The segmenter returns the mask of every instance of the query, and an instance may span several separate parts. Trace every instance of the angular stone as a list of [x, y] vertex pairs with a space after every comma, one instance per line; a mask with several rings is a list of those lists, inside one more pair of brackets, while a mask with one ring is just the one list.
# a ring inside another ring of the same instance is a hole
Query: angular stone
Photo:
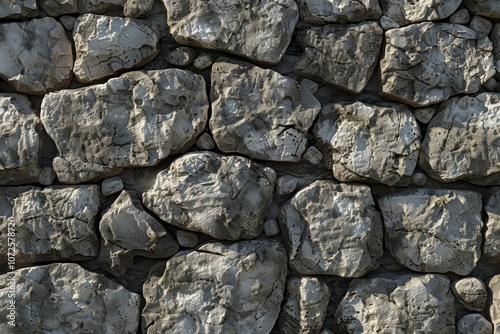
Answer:
[[330, 292], [328, 286], [316, 278], [304, 277], [293, 277], [287, 282], [286, 287], [287, 295], [285, 299], [285, 303], [282, 307], [278, 322], [280, 333], [289, 334], [319, 334], [325, 318], [330, 298]]
[[315, 25], [322, 25], [326, 23], [346, 23], [363, 21], [368, 20], [376, 20], [381, 16], [382, 12], [377, 0], [362, 0], [358, 1], [344, 0], [298, 0], [301, 21], [302, 20], [307, 23]]
[[500, 94], [490, 93], [484, 93], [475, 97], [469, 96], [452, 98], [441, 104], [438, 111], [428, 125], [427, 134], [423, 140], [419, 160], [419, 166], [431, 177], [442, 182], [451, 182], [463, 179], [475, 184], [484, 185], [491, 185], [500, 184], [500, 157], [498, 147], [500, 143], [497, 132], [500, 125]]
[[40, 121], [31, 105], [29, 99], [25, 96], [17, 94], [0, 94], [0, 185], [14, 185], [37, 182], [41, 169], [40, 160], [42, 145], [41, 139], [43, 131]]
[[421, 108], [415, 109], [413, 113], [415, 117], [420, 123], [424, 124], [428, 124], [434, 115], [435, 113], [435, 109], [431, 107], [427, 107], [425, 108]]
[[[77, 14], [75, 13], [83, 14], [88, 13], [101, 14], [111, 10], [120, 9], [124, 6], [125, 0], [45, 0], [41, 1], [43, 10], [48, 14], [55, 17], [67, 14]], [[138, 2], [143, 2], [146, 0], [141, 0]]]
[[488, 291], [490, 296], [489, 307], [489, 313], [491, 321], [493, 325], [493, 329], [494, 329], [493, 333], [496, 334], [500, 333], [500, 275], [494, 275], [490, 280], [488, 284]]
[[[16, 309], [15, 331], [9, 326], [7, 321], [0, 321], [0, 332], [6, 333], [116, 333], [133, 334], [137, 333], [141, 310], [141, 297], [137, 294], [128, 291], [122, 286], [110, 280], [103, 275], [92, 273], [73, 263], [57, 263], [44, 266], [28, 267], [0, 276], [0, 295], [4, 297], [0, 299], [0, 318], [8, 319], [10, 300], [14, 300]], [[15, 295], [13, 299], [8, 298], [10, 284], [15, 284]]]
[[450, 290], [450, 283], [448, 278], [441, 275], [429, 274], [420, 276], [402, 275], [353, 280], [346, 294], [335, 312], [335, 323], [334, 332], [339, 334], [356, 333], [428, 333], [455, 334], [455, 315], [454, 298]]
[[74, 183], [89, 181], [118, 174], [121, 168], [151, 166], [158, 163], [169, 155], [182, 152], [192, 145], [200, 133], [204, 130], [208, 116], [208, 99], [205, 89], [205, 82], [201, 76], [177, 68], [146, 72], [129, 72], [118, 78], [111, 79], [106, 83], [73, 90], [67, 90], [46, 95], [42, 103], [41, 118], [47, 132], [56, 143], [60, 156], [54, 159], [53, 166], [61, 182]]
[[64, 27], [67, 31], [72, 31], [74, 27], [74, 25], [76, 21], [76, 17], [67, 15], [66, 15], [59, 17], [59, 20]]
[[364, 22], [359, 24], [337, 25], [327, 25], [320, 27], [312, 27], [301, 32], [298, 36], [298, 43], [304, 48], [304, 53], [295, 66], [295, 72], [300, 75], [314, 80], [318, 80], [357, 95], [364, 89], [371, 77], [378, 62], [381, 49], [383, 31], [376, 22]]
[[124, 186], [122, 181], [120, 177], [114, 177], [103, 180], [101, 184], [101, 189], [104, 196], [109, 196], [117, 193], [122, 191]]
[[123, 12], [125, 17], [134, 18], [145, 17], [150, 14], [155, 1], [153, 0], [126, 0], [124, 6]]
[[143, 333], [187, 333], [196, 332], [220, 334], [227, 333], [270, 333], [278, 317], [284, 292], [287, 267], [286, 254], [283, 244], [274, 240], [252, 240], [232, 244], [210, 243], [201, 246], [196, 250], [180, 252], [164, 265], [153, 267], [143, 289], [146, 305], [143, 311]]
[[11, 19], [32, 18], [38, 16], [39, 13], [36, 0], [2, 0], [0, 3], [0, 19]]
[[209, 133], [205, 132], [198, 138], [198, 139], [196, 142], [197, 147], [204, 150], [212, 150], [216, 148], [216, 145]]
[[316, 82], [306, 78], [305, 78], [301, 80], [301, 86], [308, 90], [312, 95], [316, 94], [319, 88], [319, 86]]
[[178, 244], [182, 247], [193, 248], [197, 246], [199, 242], [198, 235], [195, 233], [183, 230], [177, 230], [176, 232], [176, 236]]
[[277, 179], [276, 190], [279, 195], [283, 195], [288, 194], [294, 191], [297, 186], [297, 179], [292, 176], [287, 175], [280, 177]]
[[465, 8], [464, 8], [460, 10], [451, 15], [449, 19], [449, 23], [454, 24], [460, 24], [464, 25], [470, 22], [470, 15], [468, 10]]
[[316, 165], [320, 163], [323, 158], [323, 154], [319, 151], [319, 149], [314, 146], [309, 146], [311, 147], [308, 147], [303, 156], [303, 159], [314, 165]]
[[159, 52], [159, 30], [154, 22], [144, 21], [133, 19], [91, 14], [86, 14], [78, 17], [73, 32], [73, 38], [75, 43], [76, 55], [74, 73], [78, 81], [86, 83], [111, 76], [119, 71], [141, 66], [153, 59]]
[[52, 167], [44, 167], [41, 172], [39, 178], [38, 182], [43, 185], [45, 186], [49, 186], [53, 184], [58, 176], [56, 174]]
[[489, 37], [491, 39], [493, 46], [493, 51], [494, 63], [496, 71], [496, 75], [495, 76], [496, 78], [500, 78], [500, 23], [496, 23], [493, 27], [491, 33]]
[[493, 334], [493, 325], [485, 318], [481, 314], [477, 313], [472, 313], [464, 316], [457, 322], [456, 333], [459, 334]]
[[459, 275], [468, 275], [476, 265], [481, 255], [481, 229], [483, 225], [481, 218], [482, 203], [480, 194], [470, 191], [435, 189], [414, 189], [380, 197], [378, 203], [383, 217], [385, 228], [385, 246], [400, 263], [415, 271], [444, 273], [453, 272]]
[[316, 143], [321, 149], [327, 161], [327, 167], [333, 168], [334, 178], [344, 182], [358, 182], [381, 183], [389, 185], [408, 185], [417, 162], [420, 146], [420, 130], [415, 118], [406, 106], [398, 104], [371, 105], [360, 102], [349, 104], [342, 104], [336, 103], [323, 107], [314, 129]]
[[264, 230], [266, 235], [270, 237], [272, 237], [277, 236], [280, 232], [279, 226], [277, 221], [274, 219], [269, 219], [271, 220], [267, 220], [264, 224]]
[[462, 1], [463, 0], [421, 0], [417, 1], [399, 0], [380, 0], [380, 4], [382, 8], [383, 14], [400, 24], [401, 26], [424, 21], [428, 21], [441, 20], [446, 18], [453, 14], [459, 7]]
[[400, 26], [397, 22], [390, 18], [384, 15], [384, 16], [381, 17], [379, 21], [381, 28], [385, 31], [395, 28], [399, 28]]
[[480, 34], [486, 35], [490, 35], [489, 34], [492, 28], [492, 23], [488, 20], [482, 17], [475, 15], [472, 19], [469, 26], [470, 28]]
[[193, 65], [196, 69], [203, 70], [209, 68], [213, 63], [213, 61], [211, 55], [208, 53], [202, 53], [193, 61]]
[[12, 227], [13, 219], [16, 230], [15, 237], [17, 245], [16, 263], [22, 263], [29, 262], [71, 260], [77, 261], [96, 257], [99, 246], [98, 238], [94, 229], [94, 222], [101, 206], [99, 186], [95, 185], [87, 185], [85, 186], [54, 186], [43, 189], [32, 187], [0, 187], [0, 237], [3, 241], [0, 245], [0, 263], [7, 263], [8, 245], [7, 241], [9, 226]]
[[492, 45], [488, 38], [464, 26], [443, 23], [435, 24], [431, 22], [425, 22], [397, 29], [392, 29], [386, 32], [386, 44], [384, 57], [381, 61], [381, 81], [380, 94], [384, 97], [403, 102], [416, 107], [422, 107], [447, 100], [451, 96], [462, 93], [475, 93], [491, 77], [495, 74], [492, 53]]
[[486, 229], [484, 233], [484, 240], [482, 258], [488, 262], [493, 263], [500, 263], [500, 188], [496, 187], [491, 189], [491, 192], [485, 202], [485, 209], [487, 216], [486, 225]]
[[219, 149], [224, 152], [237, 152], [255, 159], [278, 161], [299, 161], [307, 146], [307, 133], [320, 109], [321, 105], [315, 97], [294, 80], [271, 70], [261, 68], [248, 63], [223, 59], [215, 63], [212, 67], [212, 86], [211, 90], [212, 112], [210, 123], [210, 128]]
[[283, 57], [292, 37], [293, 32], [299, 17], [297, 3], [293, 0], [270, 0], [250, 1], [243, 3], [238, 0], [223, 1], [219, 0], [187, 0], [183, 1], [163, 0], [167, 11], [167, 21], [173, 36], [178, 43], [215, 50], [224, 51], [248, 58], [253, 61], [271, 64], [277, 64]]
[[188, 47], [179, 47], [166, 54], [166, 59], [170, 64], [178, 66], [187, 66], [191, 64], [192, 63], [195, 56], [195, 52], [192, 48]]
[[99, 229], [101, 236], [101, 244], [98, 261], [103, 268], [116, 276], [124, 275], [126, 270], [132, 265], [135, 256], [141, 256], [151, 258], [165, 258], [173, 255], [179, 251], [179, 246], [170, 233], [153, 217], [145, 211], [140, 201], [133, 192], [123, 190], [108, 210], [104, 212], [99, 224]]
[[500, 20], [500, 3], [496, 0], [463, 0], [468, 9], [474, 14], [493, 19]]
[[34, 19], [29, 21], [0, 24], [0, 70], [0, 77], [6, 81], [19, 92], [27, 94], [42, 95], [48, 92], [66, 88], [70, 83], [72, 76], [73, 61], [72, 46], [62, 25], [53, 18], [47, 17], [40, 19]]
[[245, 158], [236, 156], [224, 156], [209, 151], [198, 153], [188, 153], [175, 160], [168, 169], [161, 171], [157, 176], [156, 182], [153, 188], [143, 194], [143, 202], [145, 206], [156, 214], [167, 223], [185, 229], [210, 235], [214, 238], [233, 240], [254, 238], [262, 232], [265, 214], [271, 202], [275, 184], [275, 180], [267, 175], [266, 169]]
[[334, 275], [344, 277], [360, 277], [379, 266], [383, 253], [382, 225], [379, 213], [376, 211], [369, 187], [362, 185], [338, 184], [331, 181], [317, 181], [297, 192], [281, 209], [279, 219], [282, 233], [289, 257], [289, 266], [296, 271], [305, 275]]
[[454, 282], [451, 286], [453, 292], [458, 302], [468, 310], [481, 312], [484, 308], [486, 304], [487, 298], [487, 294], [486, 285], [480, 279], [473, 277], [467, 277]]

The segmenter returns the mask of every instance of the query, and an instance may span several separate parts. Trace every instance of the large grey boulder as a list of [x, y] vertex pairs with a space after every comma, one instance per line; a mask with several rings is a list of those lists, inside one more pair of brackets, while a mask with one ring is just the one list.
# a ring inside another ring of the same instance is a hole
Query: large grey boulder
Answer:
[[169, 69], [147, 72], [130, 72], [101, 84], [73, 90], [65, 90], [49, 94], [44, 97], [41, 108], [41, 118], [47, 132], [56, 144], [60, 155], [54, 159], [53, 166], [60, 181], [67, 183], [79, 183], [118, 174], [121, 168], [151, 166], [156, 164], [171, 154], [183, 152], [194, 143], [205, 127], [208, 116], [208, 100], [205, 81], [201, 76], [178, 69]]
[[482, 258], [491, 263], [500, 263], [500, 188], [496, 187], [491, 189], [491, 193], [490, 194], [485, 202], [485, 206], [484, 208], [487, 216], [486, 225], [486, 229], [484, 233], [484, 240]]
[[50, 15], [56, 17], [66, 14], [82, 14], [89, 13], [102, 14], [108, 11], [123, 8], [126, 0], [43, 0], [41, 3], [43, 10]]
[[363, 21], [368, 20], [376, 20], [382, 15], [382, 11], [377, 0], [362, 0], [358, 1], [344, 0], [297, 0], [301, 20], [310, 24], [321, 25], [327, 23], [346, 23]]
[[211, 93], [212, 115], [210, 122], [210, 129], [219, 149], [226, 153], [234, 152], [241, 153], [255, 159], [278, 161], [299, 161], [307, 147], [307, 132], [312, 125], [321, 107], [317, 99], [297, 82], [274, 71], [254, 66], [248, 63], [224, 59], [215, 63], [212, 67]]
[[382, 8], [383, 14], [396, 22], [402, 26], [418, 22], [440, 20], [447, 18], [457, 10], [462, 2], [462, 0], [422, 0], [418, 1], [398, 0], [380, 0], [380, 4]]
[[196, 250], [182, 251], [162, 265], [153, 267], [143, 289], [146, 305], [142, 313], [143, 321], [142, 325], [143, 333], [212, 333], [216, 334], [235, 333], [253, 333], [266, 334], [270, 332], [278, 318], [281, 302], [283, 298], [287, 268], [286, 253], [282, 244], [274, 240], [254, 240], [230, 244], [210, 243], [201, 246]]
[[32, 18], [38, 16], [39, 13], [36, 0], [2, 0], [0, 3], [0, 19], [9, 19]]
[[493, 19], [500, 20], [500, 3], [495, 0], [463, 0], [468, 9], [474, 14]]

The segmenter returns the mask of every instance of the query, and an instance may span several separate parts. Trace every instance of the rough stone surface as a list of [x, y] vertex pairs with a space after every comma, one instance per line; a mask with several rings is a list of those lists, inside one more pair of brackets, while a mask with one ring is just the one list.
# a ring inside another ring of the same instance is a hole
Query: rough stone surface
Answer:
[[197, 234], [195, 233], [183, 230], [177, 230], [176, 232], [176, 236], [178, 244], [182, 247], [192, 248], [197, 246], [199, 242], [199, 239]]
[[424, 124], [428, 124], [431, 120], [435, 113], [436, 112], [434, 108], [430, 107], [425, 107], [427, 108], [421, 108], [415, 109], [413, 113], [415, 117], [420, 123]]
[[299, 6], [300, 17], [304, 22], [316, 25], [322, 25], [326, 23], [346, 23], [363, 21], [368, 20], [376, 20], [381, 16], [382, 11], [377, 0], [362, 0], [358, 1], [344, 0], [298, 0], [297, 2]]
[[450, 282], [445, 276], [433, 274], [419, 276], [403, 275], [354, 280], [335, 313], [335, 333], [343, 334], [352, 333], [414, 333], [419, 334], [428, 333], [455, 334], [455, 315], [454, 298], [450, 290]]
[[382, 42], [383, 31], [376, 22], [363, 22], [365, 23], [342, 25], [326, 25], [322, 27], [312, 27], [301, 32], [297, 38], [304, 51], [302, 56], [295, 66], [295, 71], [300, 75], [315, 80], [320, 80], [326, 83], [355, 94], [360, 93], [366, 86], [373, 73], [379, 58]]
[[400, 24], [401, 26], [413, 23], [425, 21], [441, 20], [447, 18], [457, 10], [463, 0], [421, 0], [417, 1], [397, 0], [380, 0], [380, 4], [382, 8], [383, 14]]
[[124, 6], [123, 12], [125, 17], [130, 17], [134, 18], [145, 17], [150, 14], [155, 1], [153, 0], [126, 0]]
[[491, 300], [489, 302], [489, 315], [494, 329], [493, 333], [496, 334], [500, 333], [500, 275], [494, 275], [490, 280], [488, 284], [488, 291], [490, 295]]
[[193, 65], [196, 69], [203, 70], [209, 68], [211, 65], [212, 67], [213, 61], [211, 55], [208, 53], [202, 53], [193, 61]]
[[[168, 69], [148, 72], [129, 72], [118, 78], [110, 79], [107, 83], [73, 90], [67, 90], [46, 95], [42, 103], [41, 118], [47, 132], [56, 143], [60, 156], [54, 159], [53, 166], [62, 182], [69, 183], [84, 182], [118, 174], [122, 167], [152, 166], [169, 155], [182, 152], [193, 144], [197, 136], [204, 130], [208, 115], [208, 98], [205, 91], [205, 82], [201, 76], [178, 69]], [[75, 111], [68, 114], [68, 110]]]
[[464, 24], [462, 25], [469, 23], [470, 19], [470, 15], [468, 10], [465, 8], [464, 8], [460, 10], [451, 15], [449, 19], [449, 23], [456, 24]]
[[426, 135], [423, 141], [419, 161], [420, 167], [426, 171], [427, 175], [442, 182], [451, 182], [464, 179], [472, 183], [483, 185], [491, 185], [500, 184], [500, 162], [498, 130], [500, 123], [500, 94], [490, 93], [484, 93], [474, 97], [467, 96], [453, 98], [441, 104], [439, 110], [428, 125]]
[[303, 156], [303, 159], [314, 165], [318, 165], [322, 160], [323, 159], [323, 155], [319, 149], [314, 146], [309, 146], [306, 150]]
[[457, 334], [493, 334], [493, 326], [490, 321], [489, 321], [480, 314], [476, 313], [472, 313], [464, 316], [457, 322], [456, 331]]
[[73, 32], [73, 38], [75, 43], [76, 55], [74, 70], [75, 77], [81, 82], [89, 82], [108, 77], [122, 70], [126, 70], [143, 65], [155, 58], [159, 51], [159, 30], [154, 22], [148, 23], [134, 19], [91, 14], [85, 14], [77, 18]]
[[400, 26], [401, 25], [392, 19], [384, 15], [384, 16], [381, 17], [379, 21], [381, 28], [385, 31], [395, 28], [399, 28]]
[[497, 86], [497, 81], [493, 78], [491, 78], [482, 86], [489, 91], [495, 91]]
[[49, 186], [53, 184], [58, 176], [56, 174], [52, 167], [44, 167], [41, 172], [39, 178], [38, 182], [43, 185], [45, 186]]
[[104, 196], [109, 196], [118, 193], [122, 191], [124, 186], [122, 181], [120, 177], [114, 177], [103, 180], [101, 184], [101, 189]]
[[485, 35], [489, 35], [490, 32], [492, 28], [492, 23], [488, 20], [482, 17], [475, 15], [472, 19], [469, 26], [471, 29], [481, 34]]
[[397, 260], [407, 267], [415, 271], [444, 273], [451, 272], [461, 275], [468, 275], [475, 266], [481, 255], [482, 227], [481, 213], [482, 203], [480, 194], [470, 191], [435, 189], [413, 189], [382, 197], [377, 200], [382, 214], [385, 227], [385, 241], [386, 247]]
[[283, 195], [288, 194], [294, 191], [297, 186], [298, 180], [294, 177], [289, 175], [285, 175], [285, 176], [280, 177], [277, 179], [276, 190], [278, 194]]
[[84, 269], [76, 264], [66, 263], [20, 269], [0, 276], [0, 317], [7, 320], [9, 301], [9, 280], [12, 276], [15, 287], [16, 327], [13, 332], [6, 321], [0, 321], [0, 331], [4, 333], [116, 333], [133, 334], [137, 333], [141, 308], [141, 300], [139, 295], [128, 291], [123, 287], [102, 275], [93, 273]]
[[216, 144], [210, 134], [206, 132], [205, 132], [197, 139], [196, 143], [197, 147], [204, 150], [212, 150], [216, 148]]
[[166, 55], [166, 59], [170, 64], [178, 66], [187, 66], [191, 64], [192, 63], [195, 56], [195, 50], [189, 47], [178, 47]]
[[485, 209], [487, 216], [486, 225], [486, 229], [484, 233], [484, 242], [482, 255], [485, 260], [491, 263], [500, 263], [500, 243], [498, 242], [500, 239], [500, 188], [495, 187], [491, 189], [491, 191], [485, 203]]
[[274, 219], [269, 219], [271, 220], [267, 220], [264, 224], [264, 230], [266, 235], [270, 237], [277, 236], [280, 232], [280, 230], [278, 222]]
[[39, 13], [36, 0], [2, 0], [0, 3], [0, 19], [11, 19], [30, 18], [38, 16]]
[[493, 51], [494, 63], [496, 71], [495, 77], [498, 78], [500, 77], [500, 23], [496, 23], [493, 27], [491, 33], [489, 37], [491, 39], [493, 46]]
[[160, 172], [157, 177], [154, 187], [143, 194], [143, 203], [163, 220], [169, 224], [185, 229], [210, 235], [214, 238], [234, 240], [254, 238], [263, 231], [264, 216], [270, 204], [275, 184], [275, 176], [269, 175], [266, 169], [245, 158], [234, 156], [224, 156], [211, 152], [202, 152], [186, 154], [175, 160], [169, 168]]
[[382, 225], [379, 213], [376, 211], [369, 187], [361, 185], [340, 184], [329, 181], [317, 181], [297, 192], [287, 203], [282, 206], [279, 217], [280, 226], [289, 257], [289, 266], [296, 271], [305, 275], [334, 275], [344, 277], [360, 277], [378, 267], [383, 254]]
[[244, 62], [230, 61], [218, 61], [212, 67], [212, 87], [211, 91], [212, 115], [210, 122], [210, 128], [219, 149], [224, 152], [237, 152], [256, 159], [276, 161], [299, 161], [307, 146], [307, 133], [320, 109], [321, 105], [314, 96], [297, 82], [274, 71], [260, 68]]
[[0, 237], [2, 241], [1, 246], [0, 263], [7, 263], [8, 247], [8, 231], [9, 223], [15, 220], [17, 251], [15, 259], [17, 263], [40, 261], [72, 260], [76, 261], [96, 257], [99, 246], [98, 238], [94, 228], [94, 222], [101, 206], [100, 199], [100, 191], [98, 185], [89, 185], [87, 186], [54, 186], [43, 189], [32, 187], [0, 187]]
[[380, 93], [385, 97], [403, 102], [416, 107], [421, 107], [441, 102], [456, 94], [465, 93], [475, 93], [491, 77], [495, 74], [492, 53], [492, 45], [488, 38], [464, 26], [443, 23], [435, 24], [431, 22], [425, 22], [387, 31], [386, 38], [385, 54], [380, 64], [381, 72], [381, 80]]
[[424, 186], [427, 181], [427, 178], [425, 174], [418, 172], [419, 173], [415, 173], [412, 178], [412, 183], [417, 186]]
[[27, 94], [42, 95], [48, 92], [65, 88], [69, 85], [72, 77], [73, 59], [72, 46], [62, 25], [53, 18], [46, 17], [23, 22], [16, 22], [0, 24], [0, 65], [0, 77], [6, 81], [19, 92]]
[[59, 17], [59, 20], [64, 27], [67, 31], [73, 31], [74, 25], [76, 21], [76, 17], [67, 15], [66, 15]]
[[[55, 17], [67, 14], [81, 14], [90, 13], [101, 14], [114, 9], [121, 9], [124, 5], [125, 0], [45, 0], [41, 1], [43, 10], [48, 14]], [[146, 0], [141, 0], [138, 2], [143, 2]]]
[[323, 107], [314, 129], [316, 142], [327, 159], [327, 166], [333, 169], [334, 177], [340, 181], [347, 182], [358, 181], [391, 185], [409, 185], [417, 161], [420, 148], [420, 130], [415, 118], [406, 106], [398, 104], [389, 104], [379, 106], [357, 102], [349, 104], [336, 103]]
[[453, 292], [458, 302], [468, 310], [481, 312], [484, 308], [486, 304], [487, 296], [487, 292], [486, 287], [482, 280], [472, 277], [467, 277], [454, 282], [451, 286]]
[[473, 13], [477, 15], [494, 19], [500, 19], [500, 3], [495, 0], [463, 0], [469, 10]]
[[178, 43], [199, 47], [229, 52], [257, 62], [276, 64], [281, 60], [291, 40], [293, 31], [298, 20], [298, 8], [296, 2], [292, 0], [260, 0], [243, 2], [236, 0], [223, 1], [219, 0], [189, 0], [183, 1], [163, 0], [167, 11], [167, 21], [173, 36]]
[[270, 333], [280, 312], [280, 304], [283, 298], [287, 268], [286, 253], [282, 244], [274, 240], [254, 240], [231, 244], [211, 243], [200, 246], [197, 250], [180, 252], [164, 265], [153, 268], [143, 288], [146, 305], [142, 313], [143, 317], [142, 329], [144, 333], [189, 333], [193, 332], [221, 334], [226, 333]]
[[301, 86], [308, 90], [312, 95], [316, 94], [319, 88], [319, 86], [315, 81], [305, 78], [301, 80]]

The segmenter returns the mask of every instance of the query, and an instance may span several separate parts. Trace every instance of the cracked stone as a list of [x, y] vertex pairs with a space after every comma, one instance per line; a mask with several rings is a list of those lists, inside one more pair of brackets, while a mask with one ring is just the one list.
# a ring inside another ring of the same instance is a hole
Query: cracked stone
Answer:
[[500, 333], [500, 275], [494, 275], [490, 280], [488, 284], [488, 291], [490, 296], [489, 307], [489, 313], [492, 324], [494, 329], [493, 333], [497, 334]]
[[497, 20], [500, 19], [500, 3], [496, 0], [464, 0], [464, 2], [467, 7], [472, 13], [488, 18]]
[[395, 21], [402, 26], [417, 22], [428, 21], [442, 20], [453, 14], [459, 7], [462, 1], [463, 0], [421, 0], [417, 1], [399, 0], [380, 0], [383, 14]]
[[493, 334], [493, 325], [485, 318], [481, 314], [477, 313], [472, 313], [464, 316], [458, 320], [456, 328], [456, 334]]
[[382, 11], [377, 0], [361, 0], [357, 1], [345, 0], [298, 0], [299, 11], [301, 20], [307, 23], [315, 25], [323, 25], [327, 23], [346, 23], [363, 21], [368, 20], [376, 20], [382, 15]]
[[[41, 1], [43, 10], [49, 15], [56, 17], [66, 14], [83, 14], [87, 13], [102, 14], [108, 11], [123, 8], [125, 0], [44, 0]], [[140, 0], [143, 2], [147, 0]]]
[[195, 56], [195, 52], [192, 48], [188, 47], [179, 47], [166, 54], [166, 59], [170, 64], [178, 66], [187, 66], [191, 64], [192, 63]]
[[500, 192], [500, 188], [496, 187], [490, 189], [490, 193], [485, 203], [485, 211], [487, 215], [486, 225], [486, 229], [484, 233], [483, 259], [491, 263], [500, 263]]
[[481, 312], [485, 307], [487, 299], [487, 294], [486, 285], [480, 279], [473, 277], [467, 277], [454, 282], [451, 286], [453, 292], [458, 302], [468, 310]]
[[2, 0], [0, 3], [0, 19], [13, 19], [32, 18], [38, 16], [39, 12], [36, 0]]
[[125, 17], [134, 18], [147, 17], [151, 13], [155, 0], [125, 0], [123, 12]]

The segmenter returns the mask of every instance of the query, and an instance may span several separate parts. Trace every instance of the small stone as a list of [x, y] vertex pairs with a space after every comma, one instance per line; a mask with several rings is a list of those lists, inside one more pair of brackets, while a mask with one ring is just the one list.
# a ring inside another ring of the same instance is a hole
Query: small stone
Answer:
[[201, 53], [195, 60], [194, 58], [193, 65], [194, 67], [199, 70], [203, 70], [209, 68], [213, 63], [213, 61], [211, 55], [208, 53]]
[[480, 314], [478, 313], [472, 313], [464, 316], [459, 320], [458, 319], [456, 330], [456, 334], [493, 334], [493, 324]]
[[182, 247], [191, 248], [193, 248], [197, 246], [199, 241], [198, 239], [198, 235], [195, 233], [189, 231], [181, 230], [177, 230], [176, 232], [176, 236], [178, 244]]
[[13, 19], [32, 18], [38, 16], [39, 12], [36, 0], [2, 0], [0, 3], [0, 19]]
[[384, 15], [379, 19], [380, 27], [385, 31], [392, 29], [401, 27], [399, 26], [401, 25], [392, 19]]
[[208, 132], [204, 132], [198, 139], [196, 142], [197, 147], [204, 150], [212, 150], [216, 148], [216, 145], [213, 139]]
[[109, 179], [104, 179], [101, 184], [101, 189], [104, 196], [109, 196], [113, 194], [117, 193], [123, 190], [123, 183], [120, 177], [116, 176], [118, 177], [107, 178]]
[[166, 58], [167, 62], [168, 62], [173, 65], [180, 66], [187, 66], [191, 64], [192, 63], [195, 56], [195, 52], [192, 48], [183, 46], [184, 47], [179, 47], [172, 51], [167, 53]]
[[280, 230], [278, 222], [274, 219], [269, 219], [271, 220], [267, 220], [264, 224], [264, 231], [267, 236], [272, 237], [273, 237], [279, 234], [280, 232]]
[[497, 86], [497, 81], [493, 78], [491, 78], [482, 86], [486, 89], [490, 91], [495, 91], [495, 90]]
[[320, 163], [323, 158], [323, 154], [314, 146], [309, 146], [311, 147], [308, 147], [303, 156], [303, 159], [314, 165], [316, 165]]
[[306, 78], [305, 78], [301, 80], [301, 85], [306, 89], [312, 94], [316, 94], [319, 88], [319, 86], [316, 82]]
[[65, 15], [62, 16], [58, 19], [67, 31], [72, 31], [74, 27], [74, 25], [76, 21], [76, 17]]
[[485, 35], [489, 35], [493, 25], [490, 21], [482, 17], [475, 15], [477, 16], [473, 16], [472, 20], [470, 22], [469, 27], [473, 30], [481, 34]]
[[273, 184], [276, 184], [277, 178], [277, 174], [275, 170], [273, 168], [269, 167], [264, 167], [263, 172], [263, 173], [269, 182]]
[[146, 17], [150, 14], [155, 1], [153, 0], [126, 0], [124, 6], [123, 12], [125, 17], [133, 18], [137, 18]]
[[459, 7], [462, 1], [463, 0], [420, 0], [416, 1], [408, 0], [380, 0], [383, 14], [391, 18], [402, 26], [423, 21], [428, 21], [441, 20], [446, 18], [453, 14]]
[[427, 178], [425, 174], [418, 172], [414, 174], [412, 178], [412, 183], [415, 185], [420, 186], [424, 186], [427, 181]]
[[426, 107], [428, 108], [420, 108], [414, 109], [413, 113], [415, 117], [420, 123], [425, 124], [429, 123], [436, 111], [435, 109], [431, 107]]
[[280, 177], [277, 179], [276, 190], [278, 194], [283, 195], [288, 194], [294, 191], [297, 185], [297, 179], [292, 176], [287, 175]]
[[486, 304], [487, 298], [487, 293], [486, 286], [483, 281], [477, 278], [473, 277], [464, 278], [457, 281], [453, 282], [452, 286], [452, 290], [459, 303], [463, 306], [468, 310], [481, 312], [484, 308]]
[[55, 181], [57, 176], [53, 168], [51, 167], [44, 167], [41, 172], [39, 178], [39, 183], [43, 185], [48, 186], [52, 185]]
[[449, 21], [452, 24], [460, 24], [464, 25], [470, 22], [470, 15], [468, 10], [465, 8], [462, 9], [456, 12], [450, 16]]

